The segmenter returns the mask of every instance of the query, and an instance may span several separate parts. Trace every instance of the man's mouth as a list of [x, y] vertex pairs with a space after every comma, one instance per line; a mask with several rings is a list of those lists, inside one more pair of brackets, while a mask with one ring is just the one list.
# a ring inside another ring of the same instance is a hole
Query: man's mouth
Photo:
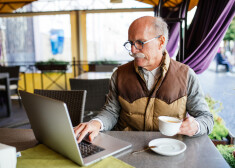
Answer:
[[145, 58], [145, 55], [142, 53], [133, 53], [135, 54], [132, 53], [129, 55], [135, 58]]

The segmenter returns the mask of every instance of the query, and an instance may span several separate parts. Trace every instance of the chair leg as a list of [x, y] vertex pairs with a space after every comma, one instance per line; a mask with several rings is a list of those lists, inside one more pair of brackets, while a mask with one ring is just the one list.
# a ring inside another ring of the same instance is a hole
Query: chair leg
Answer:
[[22, 108], [22, 104], [20, 95], [18, 94], [20, 93], [17, 93], [18, 97], [18, 100], [20, 108]]
[[4, 99], [2, 95], [0, 95], [0, 106], [3, 106], [4, 104]]

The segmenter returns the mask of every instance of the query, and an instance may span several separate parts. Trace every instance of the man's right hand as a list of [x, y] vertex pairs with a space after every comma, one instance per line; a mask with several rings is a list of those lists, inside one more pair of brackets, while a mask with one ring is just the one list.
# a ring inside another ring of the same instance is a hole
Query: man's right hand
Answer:
[[89, 134], [89, 140], [91, 141], [98, 135], [99, 131], [101, 128], [101, 124], [100, 122], [95, 120], [91, 120], [90, 122], [82, 123], [75, 127], [74, 126], [75, 137], [78, 137], [77, 142], [80, 143], [84, 137], [85, 137], [88, 132]]

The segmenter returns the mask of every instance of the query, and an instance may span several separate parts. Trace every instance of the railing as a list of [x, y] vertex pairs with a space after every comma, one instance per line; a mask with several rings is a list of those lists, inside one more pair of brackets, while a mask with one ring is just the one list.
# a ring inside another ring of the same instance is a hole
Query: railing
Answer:
[[2, 65], [11, 66], [15, 65], [19, 65], [21, 67], [20, 70], [20, 74], [19, 89], [21, 90], [32, 91], [35, 89], [43, 89], [68, 90], [69, 88], [69, 78], [74, 78], [81, 74], [82, 73], [89, 71], [112, 71], [113, 68], [121, 64], [122, 63], [116, 64], [101, 64], [103, 65], [93, 63], [88, 65], [88, 61], [76, 61], [74, 60], [68, 64], [65, 69], [61, 69], [57, 67], [57, 68], [53, 69], [53, 67], [49, 68], [48, 67], [43, 69], [40, 68], [35, 65], [35, 63], [26, 62], [22, 63], [18, 62], [8, 62], [0, 63]]

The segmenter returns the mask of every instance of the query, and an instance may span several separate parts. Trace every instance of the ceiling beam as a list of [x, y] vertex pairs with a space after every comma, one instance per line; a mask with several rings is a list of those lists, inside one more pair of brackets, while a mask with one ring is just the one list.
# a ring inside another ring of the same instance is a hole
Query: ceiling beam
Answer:
[[35, 12], [19, 13], [0, 13], [0, 17], [20, 17], [24, 16], [29, 17], [41, 15], [47, 15], [64, 14], [69, 14], [73, 11], [83, 11], [87, 13], [112, 13], [129, 12], [139, 12], [154, 11], [154, 8], [124, 8], [120, 9], [105, 9], [89, 10], [77, 10], [61, 11], [56, 11], [40, 12]]

